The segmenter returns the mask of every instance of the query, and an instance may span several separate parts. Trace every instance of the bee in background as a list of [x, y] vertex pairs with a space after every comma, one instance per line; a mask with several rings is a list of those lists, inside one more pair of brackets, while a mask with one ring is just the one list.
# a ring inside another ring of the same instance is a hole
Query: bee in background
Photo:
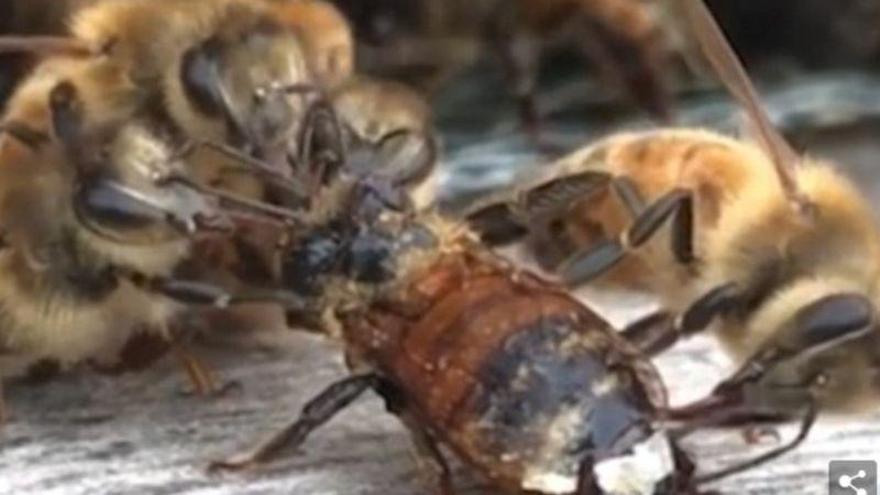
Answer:
[[[104, 371], [120, 371], [145, 366], [171, 345], [178, 351], [198, 392], [206, 393], [216, 387], [209, 371], [191, 356], [177, 339], [187, 337], [174, 328], [175, 319], [185, 307], [161, 293], [170, 287], [179, 295], [195, 288], [174, 281], [174, 270], [188, 257], [195, 235], [227, 232], [232, 218], [216, 197], [209, 197], [183, 180], [164, 183], [161, 178], [186, 178], [187, 167], [142, 113], [139, 91], [119, 68], [105, 59], [56, 57], [43, 61], [15, 92], [0, 126], [0, 222], [4, 240], [0, 255], [0, 314], [0, 379], [16, 378], [47, 363], [59, 370], [86, 363]], [[144, 284], [140, 280], [167, 279], [165, 283]]]
[[269, 0], [273, 5], [276, 19], [284, 25], [294, 30], [301, 40], [311, 72], [323, 91], [331, 91], [348, 80], [355, 73], [355, 43], [352, 31], [345, 17], [332, 3], [322, 0]]
[[[569, 0], [518, 0], [512, 3], [495, 0], [470, 1], [424, 0], [415, 3], [390, 1], [356, 2], [336, 0], [337, 5], [350, 16], [357, 32], [368, 43], [363, 51], [369, 72], [371, 59], [375, 59], [376, 70], [394, 73], [409, 67], [424, 67], [426, 61], [438, 61], [431, 86], [437, 86], [464, 66], [472, 64], [486, 46], [502, 62], [506, 70], [511, 92], [519, 103], [521, 118], [527, 129], [534, 133], [540, 121], [535, 96], [542, 54], [550, 47], [564, 45], [576, 47], [595, 66], [608, 88], [625, 88], [624, 95], [661, 120], [667, 121], [672, 117], [667, 81], [672, 64], [672, 41], [661, 21], [661, 6], [656, 2], [641, 0], [613, 0], [591, 1]], [[379, 47], [370, 50], [369, 43]]]
[[[0, 6], [0, 36], [26, 36], [31, 39], [38, 36], [50, 36], [65, 32], [66, 24], [69, 13], [96, 0], [6, 0]], [[0, 77], [0, 103], [4, 103], [11, 94], [15, 86], [39, 61], [35, 54], [15, 50], [13, 51], [0, 53], [0, 65], [2, 69]]]
[[[853, 184], [829, 163], [797, 155], [771, 125], [742, 66], [700, 0], [686, 0], [682, 4], [701, 47], [727, 87], [747, 111], [756, 132], [757, 145], [698, 130], [659, 130], [613, 137], [559, 162], [553, 175], [523, 190], [514, 201], [490, 201], [473, 209], [468, 215], [487, 240], [502, 244], [530, 234], [533, 248], [555, 246], [552, 255], [542, 250], [539, 257], [571, 284], [595, 281], [653, 290], [665, 303], [669, 314], [660, 314], [638, 332], [645, 349], [660, 351], [680, 336], [697, 332], [719, 319], [718, 337], [742, 367], [705, 401], [681, 409], [689, 413], [724, 414], [740, 418], [738, 425], [756, 417], [786, 420], [802, 417], [802, 431], [784, 450], [794, 448], [806, 436], [818, 412], [853, 413], [874, 409], [880, 404], [877, 309], [880, 268], [880, 237], [872, 207]], [[668, 231], [654, 237], [664, 223], [669, 223]]]

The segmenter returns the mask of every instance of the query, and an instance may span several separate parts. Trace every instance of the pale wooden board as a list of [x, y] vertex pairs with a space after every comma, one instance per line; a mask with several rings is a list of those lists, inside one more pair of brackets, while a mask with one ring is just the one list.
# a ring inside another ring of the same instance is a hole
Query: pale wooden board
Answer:
[[[221, 365], [225, 377], [240, 381], [244, 389], [217, 400], [179, 396], [183, 376], [171, 360], [145, 373], [114, 379], [91, 376], [71, 376], [42, 387], [13, 387], [9, 393], [15, 418], [3, 431], [0, 446], [0, 493], [25, 495], [197, 494], [410, 495], [425, 493], [410, 453], [406, 433], [375, 397], [366, 398], [315, 434], [302, 452], [249, 475], [209, 476], [203, 471], [207, 461], [241, 451], [285, 424], [308, 398], [344, 373], [333, 346], [313, 338], [287, 333], [282, 346], [270, 352], [251, 349], [216, 349], [207, 353], [212, 363]], [[822, 422], [802, 449], [772, 464], [731, 479], [719, 485], [724, 494], [826, 494], [826, 464], [833, 458], [878, 458], [880, 418], [838, 425]], [[728, 369], [722, 356], [714, 352], [708, 339], [692, 340], [659, 361], [677, 400], [697, 397]], [[704, 468], [710, 469], [754, 453], [736, 432], [696, 435], [688, 445]], [[483, 493], [468, 472], [461, 470], [457, 479], [463, 494]]]

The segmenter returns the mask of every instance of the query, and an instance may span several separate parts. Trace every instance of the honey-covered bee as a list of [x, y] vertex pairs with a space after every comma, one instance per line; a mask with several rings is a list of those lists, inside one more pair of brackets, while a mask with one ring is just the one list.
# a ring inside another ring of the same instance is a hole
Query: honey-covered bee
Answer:
[[[301, 419], [246, 460], [216, 463], [214, 469], [236, 469], [270, 459], [284, 446], [296, 447], [312, 432], [370, 388], [380, 394], [408, 427], [440, 493], [451, 493], [450, 471], [437, 446], [444, 443], [492, 480], [495, 486], [544, 493], [574, 493], [580, 484], [594, 485], [592, 459], [623, 452], [654, 438], [650, 422], [665, 399], [662, 383], [652, 366], [614, 333], [603, 320], [554, 285], [516, 269], [478, 246], [467, 232], [437, 217], [414, 217], [412, 212], [397, 210], [397, 197], [385, 197], [386, 189], [362, 179], [353, 187], [341, 187], [338, 182], [323, 190], [321, 205], [334, 200], [345, 204], [324, 218], [315, 218], [311, 229], [297, 230], [283, 252], [282, 286], [302, 302], [290, 314], [291, 321], [342, 338], [353, 375], [327, 388], [306, 406]], [[667, 443], [667, 461], [675, 466], [651, 481], [687, 485], [689, 472], [676, 462]], [[589, 443], [590, 449], [575, 448]]]
[[[183, 306], [159, 293], [164, 287], [145, 288], [132, 280], [172, 277], [175, 267], [188, 255], [193, 235], [227, 230], [229, 223], [218, 202], [181, 182], [157, 183], [163, 177], [185, 177], [186, 168], [169, 145], [142, 116], [137, 90], [115, 65], [104, 60], [85, 58], [52, 58], [45, 61], [18, 87], [0, 124], [0, 227], [4, 236], [0, 257], [0, 315], [0, 379], [15, 378], [47, 363], [59, 370], [86, 363], [108, 372], [144, 366], [158, 355], [148, 353], [166, 347], [178, 336], [171, 322]], [[212, 386], [209, 373], [178, 346], [195, 385], [203, 392]]]
[[[451, 474], [440, 447], [446, 446], [500, 489], [541, 494], [618, 493], [622, 483], [638, 493], [696, 494], [701, 483], [719, 478], [714, 473], [694, 477], [695, 467], [665, 424], [667, 411], [665, 386], [650, 361], [603, 319], [566, 292], [564, 287], [519, 269], [480, 244], [466, 227], [429, 212], [414, 210], [400, 187], [380, 173], [363, 177], [342, 174], [321, 191], [320, 205], [336, 203], [338, 207], [309, 210], [280, 246], [281, 286], [271, 288], [285, 307], [290, 325], [318, 331], [341, 340], [352, 375], [332, 385], [306, 404], [299, 419], [249, 456], [212, 463], [212, 471], [252, 468], [302, 444], [310, 434], [368, 390], [377, 392], [410, 432], [436, 493], [453, 493]], [[619, 466], [635, 455], [647, 464], [637, 478]], [[713, 421], [702, 417], [688, 418], [686, 411], [674, 411], [687, 430]], [[204, 290], [216, 297], [186, 301], [228, 304], [228, 292]]]
[[[654, 291], [665, 303], [670, 313], [644, 334], [646, 348], [660, 349], [680, 335], [700, 331], [716, 318], [721, 321], [717, 333], [726, 348], [743, 364], [739, 373], [719, 386], [714, 397], [700, 407], [721, 408], [744, 417], [755, 415], [780, 419], [803, 418], [803, 431], [791, 446], [805, 437], [817, 412], [847, 413], [876, 408], [880, 401], [877, 314], [880, 238], [872, 208], [855, 185], [829, 163], [796, 154], [772, 127], [743, 68], [700, 0], [688, 0], [682, 4], [703, 50], [731, 92], [746, 109], [756, 132], [757, 143], [729, 138], [704, 130], [666, 129], [613, 137], [576, 153], [555, 165], [551, 176], [524, 189], [512, 200], [490, 201], [473, 209], [469, 215], [486, 239], [501, 244], [529, 234], [538, 259], [572, 284], [594, 280]], [[668, 232], [659, 228], [668, 222]]]
[[[593, 63], [609, 88], [625, 88], [623, 94], [661, 119], [669, 120], [671, 112], [667, 84], [672, 42], [662, 20], [660, 3], [650, 0], [519, 0], [512, 2], [493, 0], [468, 1], [456, 0], [422, 0], [417, 2], [336, 0], [337, 5], [350, 16], [358, 34], [368, 45], [364, 51], [367, 67], [375, 65], [379, 71], [398, 73], [397, 68], [413, 67], [425, 69], [435, 74], [428, 86], [435, 86], [462, 66], [474, 62], [484, 46], [504, 64], [512, 93], [519, 103], [521, 118], [528, 128], [534, 130], [539, 120], [535, 97], [542, 52], [549, 47], [563, 45], [574, 47]], [[433, 71], [424, 66], [435, 61], [439, 66]]]

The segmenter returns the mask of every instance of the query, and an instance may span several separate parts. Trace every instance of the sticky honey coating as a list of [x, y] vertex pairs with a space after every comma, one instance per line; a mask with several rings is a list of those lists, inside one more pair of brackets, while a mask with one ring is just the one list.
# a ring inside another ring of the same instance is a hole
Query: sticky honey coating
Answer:
[[446, 445], [499, 488], [559, 494], [575, 493], [583, 462], [590, 462], [592, 454], [643, 440], [651, 434], [650, 420], [667, 399], [657, 370], [631, 345], [619, 337], [607, 322], [558, 287], [518, 268], [481, 246], [464, 226], [432, 213], [399, 213], [386, 209], [371, 221], [349, 232], [338, 219], [338, 211], [316, 221], [315, 230], [293, 241], [294, 248], [285, 253], [284, 286], [311, 301], [308, 311], [319, 317], [312, 320], [323, 332], [340, 337], [345, 345], [347, 362], [355, 373], [374, 372], [386, 379], [402, 398], [400, 414], [413, 419], [439, 443]]
[[[473, 263], [466, 254], [445, 256], [424, 275], [412, 274], [417, 282], [411, 290], [423, 298], [424, 310], [416, 317], [373, 310], [347, 332], [347, 339], [356, 339], [352, 353], [362, 353], [406, 392], [416, 415], [445, 443], [499, 487], [514, 490], [530, 489], [545, 493], [574, 493], [581, 462], [595, 450], [609, 449], [620, 434], [646, 435], [653, 410], [644, 378], [633, 371], [636, 354], [619, 342], [608, 324], [569, 297], [524, 276], [523, 280], [476, 264], [461, 271], [460, 266]], [[621, 367], [610, 370], [610, 361], [620, 359]], [[551, 490], [542, 480], [559, 480]]]
[[63, 369], [86, 362], [109, 366], [117, 365], [120, 353], [133, 336], [146, 333], [167, 341], [169, 320], [179, 312], [181, 306], [163, 297], [142, 290], [115, 273], [118, 266], [148, 275], [170, 275], [174, 267], [189, 254], [189, 240], [169, 228], [144, 225], [125, 230], [125, 236], [114, 237], [88, 226], [74, 205], [85, 180], [83, 163], [75, 163], [77, 153], [64, 146], [53, 125], [50, 94], [62, 84], [70, 84], [78, 95], [83, 146], [93, 146], [103, 161], [90, 171], [133, 185], [154, 170], [161, 173], [175, 166], [170, 148], [134, 117], [132, 90], [119, 68], [107, 61], [62, 58], [45, 60], [18, 88], [3, 119], [3, 125], [26, 128], [41, 138], [30, 144], [11, 132], [0, 135], [0, 224], [3, 228], [5, 244], [0, 256], [0, 344], [0, 376], [6, 378], [27, 372], [35, 363], [49, 359]]

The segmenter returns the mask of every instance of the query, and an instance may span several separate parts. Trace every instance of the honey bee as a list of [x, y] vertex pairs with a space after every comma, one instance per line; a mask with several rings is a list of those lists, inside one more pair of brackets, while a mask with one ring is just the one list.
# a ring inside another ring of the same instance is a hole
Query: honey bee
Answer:
[[[109, 0], [77, 11], [71, 18], [71, 32], [75, 40], [85, 44], [95, 53], [108, 57], [127, 69], [130, 78], [161, 105], [161, 121], [170, 122], [183, 138], [199, 143], [206, 141], [231, 145], [284, 170], [286, 154], [308, 105], [304, 95], [313, 85], [302, 43], [295, 33], [276, 18], [269, 2], [246, 0], [194, 1], [182, 0]], [[207, 163], [218, 163], [218, 156], [211, 152]], [[202, 160], [194, 156], [189, 161], [199, 164]]]
[[[455, 73], [460, 66], [469, 65], [479, 57], [480, 47], [489, 49], [505, 67], [511, 90], [519, 105], [521, 121], [534, 133], [540, 120], [535, 96], [542, 52], [550, 46], [567, 44], [578, 49], [595, 65], [608, 88], [625, 88], [625, 95], [662, 120], [670, 120], [671, 114], [666, 71], [671, 67], [670, 58], [673, 48], [655, 2], [642, 0], [611, 0], [593, 1], [571, 0], [518, 0], [512, 3], [495, 0], [468, 1], [424, 0], [417, 2], [359, 2], [336, 0], [341, 9], [351, 17], [357, 32], [370, 43], [380, 47], [375, 55], [377, 70], [395, 72], [396, 66], [424, 67], [425, 61], [439, 60], [440, 64], [430, 85], [435, 87]], [[377, 50], [364, 49], [365, 56]]]
[[[16, 91], [2, 120], [0, 140], [0, 222], [4, 242], [0, 252], [0, 315], [0, 379], [15, 378], [47, 362], [59, 370], [86, 363], [105, 371], [121, 371], [146, 365], [170, 344], [176, 346], [198, 391], [206, 392], [214, 386], [212, 375], [174, 340], [182, 335], [171, 327], [183, 306], [162, 294], [162, 290], [187, 291], [190, 287], [173, 281], [174, 269], [188, 256], [194, 235], [228, 230], [230, 220], [217, 200], [179, 181], [159, 183], [163, 177], [186, 177], [186, 166], [143, 114], [137, 90], [115, 64], [102, 59], [57, 57], [43, 61]], [[156, 283], [148, 290], [136, 280], [169, 279], [164, 285]]]
[[756, 133], [757, 143], [727, 138], [705, 130], [665, 129], [612, 137], [578, 152], [554, 165], [551, 175], [525, 188], [511, 200], [492, 200], [471, 210], [470, 217], [489, 242], [505, 243], [527, 235], [544, 266], [557, 271], [568, 283], [601, 282], [651, 290], [664, 301], [669, 313], [658, 318], [656, 327], [642, 330], [643, 348], [659, 351], [680, 336], [697, 332], [719, 319], [717, 334], [728, 351], [742, 363], [740, 370], [717, 388], [712, 398], [684, 410], [729, 414], [741, 418], [768, 417], [784, 420], [802, 417], [801, 434], [777, 455], [797, 445], [806, 436], [818, 411], [853, 413], [876, 407], [880, 401], [877, 316], [880, 239], [872, 208], [855, 185], [829, 163], [796, 154], [771, 125], [742, 66], [704, 5], [699, 0], [687, 0], [682, 4], [701, 47], [727, 87], [747, 111]]
[[[170, 137], [171, 141], [185, 151], [185, 162], [195, 183], [244, 198], [264, 198], [268, 187], [254, 176], [268, 168], [283, 172], [289, 170], [288, 155], [295, 152], [299, 130], [313, 94], [317, 91], [302, 37], [282, 14], [287, 4], [265, 0], [108, 0], [90, 3], [69, 13], [69, 34], [54, 38], [5, 40], [7, 45], [33, 51], [61, 51], [113, 62], [137, 90], [131, 95], [151, 111], [145, 116]], [[199, 240], [198, 250], [205, 255], [188, 261], [193, 272], [210, 272], [220, 278], [234, 282], [235, 276], [248, 272], [259, 274], [259, 261], [245, 263], [250, 245], [229, 245], [225, 239]], [[298, 189], [291, 181], [279, 176], [272, 184], [285, 190]], [[241, 223], [235, 227], [259, 234], [260, 226]]]

